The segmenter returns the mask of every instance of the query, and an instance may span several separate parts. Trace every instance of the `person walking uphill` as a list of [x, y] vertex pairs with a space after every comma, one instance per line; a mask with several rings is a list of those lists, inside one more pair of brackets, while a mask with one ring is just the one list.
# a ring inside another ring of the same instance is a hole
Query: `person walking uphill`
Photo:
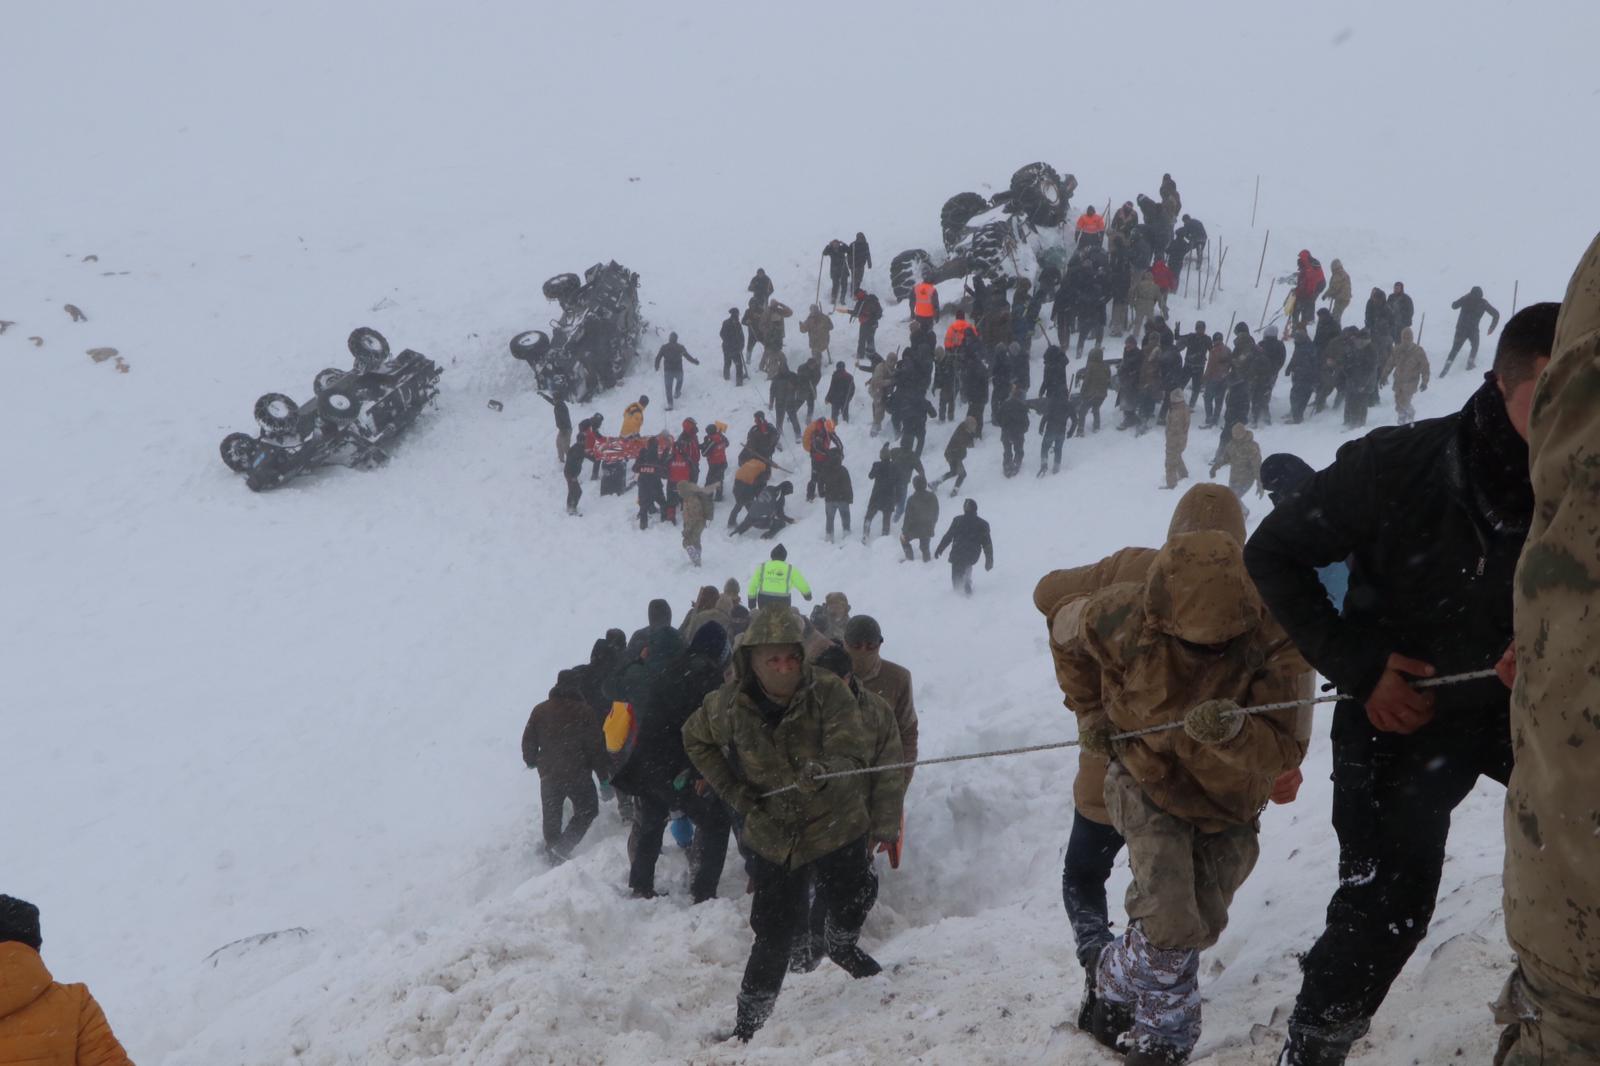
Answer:
[[833, 306], [841, 306], [845, 301], [850, 291], [850, 246], [841, 240], [833, 239], [823, 249], [822, 255], [829, 263], [830, 291], [830, 301]]
[[[1256, 819], [1278, 775], [1299, 765], [1307, 746], [1297, 738], [1292, 709], [1253, 716], [1233, 714], [1242, 706], [1291, 700], [1300, 696], [1302, 665], [1294, 652], [1272, 639], [1265, 609], [1248, 576], [1238, 542], [1223, 532], [1195, 532], [1176, 535], [1159, 552], [1144, 582], [1113, 585], [1059, 611], [1052, 628], [1077, 708], [1088, 720], [1079, 735], [1085, 749], [1110, 755], [1104, 795], [1114, 827], [1127, 840], [1132, 880], [1125, 899], [1130, 926], [1100, 954], [1090, 1028], [1095, 1039], [1114, 1049], [1126, 1044], [1128, 1066], [1166, 1066], [1186, 1061], [1200, 1034], [1199, 954], [1216, 943], [1227, 923], [1232, 896], [1252, 871], [1258, 854]], [[1111, 742], [1111, 733], [1176, 723], [1184, 728]]]
[[1182, 455], [1188, 443], [1191, 410], [1185, 400], [1182, 389], [1175, 389], [1169, 396], [1169, 407], [1165, 422], [1166, 437], [1165, 444], [1166, 489], [1174, 489], [1181, 480], [1190, 476]]
[[806, 601], [812, 600], [812, 592], [802, 573], [795, 567], [787, 562], [787, 552], [784, 545], [780, 544], [771, 549], [769, 560], [757, 566], [748, 585], [748, 594], [754, 607], [763, 607], [774, 605], [787, 606], [791, 604], [791, 590], [799, 592]]
[[[881, 657], [881, 649], [884, 639], [879, 623], [870, 615], [856, 615], [846, 623], [843, 642], [852, 664], [852, 674], [862, 686], [882, 699], [891, 710], [897, 729], [904, 761], [915, 762], [918, 757], [919, 724], [912, 691], [912, 674], [905, 667]], [[904, 770], [904, 784], [901, 789], [902, 796], [914, 773], [914, 766]]]
[[952, 585], [955, 590], [970, 596], [972, 592], [971, 570], [981, 556], [984, 560], [986, 572], [993, 569], [993, 552], [989, 524], [978, 516], [978, 506], [975, 500], [969, 499], [964, 502], [963, 513], [952, 520], [951, 524], [935, 549], [934, 557], [939, 558], [948, 546], [951, 550]]
[[1515, 680], [1510, 715], [1515, 761], [1508, 786], [1505, 816], [1504, 908], [1507, 935], [1519, 958], [1496, 1007], [1496, 1020], [1506, 1026], [1496, 1066], [1573, 1066], [1600, 1061], [1600, 945], [1592, 925], [1600, 909], [1600, 882], [1592, 813], [1594, 754], [1600, 728], [1593, 709], [1600, 705], [1600, 675], [1594, 670], [1593, 607], [1600, 576], [1593, 531], [1600, 526], [1600, 406], [1593, 401], [1600, 384], [1600, 237], [1595, 238], [1572, 279], [1557, 322], [1552, 359], [1534, 400], [1528, 435], [1535, 509], [1513, 592], [1516, 635]]
[[8, 895], [0, 895], [0, 1063], [39, 1066], [132, 1066], [129, 1057], [113, 1033], [98, 1003], [85, 985], [56, 983], [41, 957], [42, 940], [39, 910], [35, 905]]
[[862, 769], [871, 757], [872, 743], [858, 703], [840, 678], [804, 664], [802, 623], [789, 607], [777, 605], [758, 610], [734, 655], [734, 678], [710, 695], [683, 727], [683, 741], [690, 760], [734, 813], [754, 887], [750, 923], [755, 936], [738, 997], [732, 1037], [748, 1042], [770, 1017], [790, 962], [792, 942], [804, 932], [806, 891], [812, 880], [826, 907], [824, 942], [828, 957], [855, 978], [879, 974], [880, 966], [858, 946], [861, 925], [872, 903], [873, 889], [866, 845], [870, 825], [864, 781], [861, 776], [820, 780], [821, 774]]
[[[598, 814], [598, 799], [592, 774], [604, 782], [609, 778], [611, 769], [601, 725], [585, 699], [580, 675], [574, 670], [562, 670], [547, 699], [533, 708], [522, 736], [522, 752], [525, 765], [539, 772], [545, 853], [555, 865], [568, 860]], [[571, 821], [563, 828], [564, 802], [571, 800], [574, 812]]]
[[1475, 366], [1480, 340], [1478, 331], [1483, 315], [1488, 312], [1492, 319], [1486, 334], [1492, 336], [1500, 321], [1500, 313], [1484, 297], [1482, 288], [1474, 285], [1468, 293], [1451, 303], [1451, 308], [1459, 311], [1453, 342], [1440, 373], [1441, 378], [1448, 374], [1461, 347], [1465, 344], [1470, 345], [1466, 368], [1471, 371]]
[[[1270, 610], [1311, 664], [1349, 698], [1339, 703], [1333, 719], [1333, 824], [1340, 843], [1340, 880], [1327, 911], [1327, 927], [1301, 962], [1303, 981], [1288, 1027], [1283, 1066], [1337, 1066], [1367, 1029], [1396, 977], [1427, 932], [1439, 884], [1452, 812], [1483, 775], [1504, 783], [1512, 765], [1507, 687], [1494, 677], [1419, 692], [1411, 679], [1491, 668], [1512, 642], [1512, 577], [1534, 511], [1525, 435], [1535, 381], [1551, 351], [1556, 304], [1534, 304], [1508, 322], [1496, 353], [1494, 374], [1455, 415], [1374, 431], [1341, 447], [1334, 462], [1267, 514], [1246, 548], [1245, 561]], [[1349, 558], [1350, 583], [1341, 614], [1328, 601], [1317, 568]]]
[[654, 362], [655, 368], [663, 371], [667, 411], [673, 410], [674, 400], [681, 394], [683, 378], [683, 364], [685, 360], [698, 366], [700, 361], [693, 356], [679, 343], [676, 332], [671, 332], [666, 343], [659, 349]]
[[736, 373], [736, 385], [743, 385], [747, 375], [745, 364], [744, 334], [739, 313], [736, 308], [730, 308], [728, 317], [722, 321], [719, 333], [724, 360], [723, 372], [724, 380], [729, 380], [731, 370]]

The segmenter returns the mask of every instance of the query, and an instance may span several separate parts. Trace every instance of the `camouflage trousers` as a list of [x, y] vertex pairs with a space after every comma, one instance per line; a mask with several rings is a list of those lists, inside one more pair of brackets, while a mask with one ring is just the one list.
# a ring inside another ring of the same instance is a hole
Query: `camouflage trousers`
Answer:
[[1574, 993], [1550, 978], [1537, 961], [1522, 958], [1494, 1005], [1495, 1020], [1506, 1027], [1494, 1062], [1495, 1066], [1576, 1066], [1600, 1062], [1600, 1001]]
[[1097, 993], [1103, 1000], [1133, 1009], [1134, 1023], [1130, 1039], [1133, 1046], [1148, 1049], [1163, 1047], [1188, 1053], [1198, 1041], [1201, 1029], [1201, 998], [1198, 983], [1199, 950], [1188, 948], [1163, 949], [1153, 946], [1136, 924], [1110, 943], [1100, 957], [1096, 981]]
[[1167, 488], [1174, 488], [1180, 481], [1190, 476], [1183, 458], [1183, 446], [1174, 442], [1169, 441], [1166, 446], [1166, 452], [1165, 456]]

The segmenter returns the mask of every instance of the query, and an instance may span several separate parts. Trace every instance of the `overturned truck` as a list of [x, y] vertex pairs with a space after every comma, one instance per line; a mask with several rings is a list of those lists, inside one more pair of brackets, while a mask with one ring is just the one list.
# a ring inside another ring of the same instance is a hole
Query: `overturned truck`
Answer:
[[261, 395], [254, 408], [259, 433], [231, 433], [220, 444], [221, 457], [230, 470], [245, 475], [248, 488], [258, 492], [278, 486], [300, 474], [324, 465], [340, 464], [366, 468], [388, 461], [388, 449], [437, 395], [441, 367], [409, 348], [392, 357], [388, 341], [378, 331], [362, 326], [351, 333], [347, 343], [354, 360], [353, 369], [324, 368], [313, 380], [314, 399], [302, 405], [280, 392]]
[[972, 275], [990, 281], [1006, 273], [1007, 264], [1017, 244], [1027, 240], [1030, 234], [1055, 229], [1066, 223], [1070, 199], [1078, 184], [1072, 174], [1061, 175], [1049, 163], [1035, 162], [1016, 170], [1007, 189], [988, 198], [976, 192], [963, 192], [949, 198], [943, 206], [940, 218], [944, 249], [937, 256], [921, 248], [902, 251], [889, 264], [894, 299], [905, 300], [919, 281], [939, 282]]
[[544, 296], [560, 305], [561, 317], [552, 324], [550, 332], [531, 330], [516, 335], [509, 343], [512, 356], [533, 368], [539, 389], [556, 398], [584, 402], [597, 392], [614, 387], [632, 369], [643, 325], [639, 312], [638, 275], [614, 261], [590, 266], [582, 278], [568, 272], [551, 278], [543, 284]]

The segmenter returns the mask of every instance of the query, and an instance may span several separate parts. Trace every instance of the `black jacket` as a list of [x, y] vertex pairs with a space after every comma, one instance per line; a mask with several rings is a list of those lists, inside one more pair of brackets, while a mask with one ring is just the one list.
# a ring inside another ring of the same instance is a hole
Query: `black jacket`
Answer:
[[659, 369], [664, 365], [667, 370], [674, 372], [682, 372], [684, 359], [698, 366], [698, 360], [688, 353], [681, 343], [669, 341], [661, 346], [655, 359], [655, 367]]
[[625, 765], [614, 774], [611, 783], [621, 791], [633, 795], [670, 788], [673, 778], [692, 767], [682, 743], [682, 727], [709, 693], [721, 686], [724, 674], [721, 665], [705, 655], [685, 651], [672, 659], [653, 676], [645, 681], [635, 703], [639, 726], [633, 752]]
[[1039, 395], [1050, 396], [1057, 392], [1066, 393], [1068, 389], [1066, 370], [1066, 355], [1057, 345], [1051, 345], [1045, 349], [1043, 356], [1043, 371]]
[[850, 247], [851, 259], [851, 265], [855, 270], [862, 271], [871, 267], [872, 263], [869, 242], [862, 236], [853, 241]]
[[584, 440], [579, 439], [569, 446], [565, 455], [563, 468], [564, 476], [569, 479], [576, 479], [581, 475], [587, 456]]
[[744, 335], [738, 317], [732, 315], [723, 320], [720, 331], [720, 337], [724, 353], [737, 355], [742, 353], [744, 348]]
[[937, 547], [935, 555], [941, 555], [949, 546], [951, 563], [961, 565], [974, 565], [980, 557], [985, 559], [987, 565], [992, 565], [993, 555], [989, 524], [979, 516], [964, 514], [955, 517]]
[[1030, 419], [1027, 405], [1023, 399], [1013, 397], [1001, 402], [997, 420], [1004, 435], [1021, 437], [1026, 434], [1030, 427]]
[[825, 398], [827, 403], [848, 404], [853, 397], [855, 392], [855, 383], [853, 378], [847, 370], [834, 370]]
[[[1245, 562], [1266, 603], [1309, 662], [1344, 693], [1364, 702], [1382, 673], [1389, 653], [1397, 653], [1432, 663], [1440, 676], [1492, 667], [1513, 638], [1511, 582], [1533, 512], [1526, 446], [1512, 428], [1496, 386], [1487, 382], [1459, 413], [1402, 427], [1381, 428], [1341, 447], [1334, 463], [1265, 517], [1245, 548]], [[1459, 728], [1507, 729], [1508, 691], [1496, 678], [1439, 687], [1434, 720], [1412, 737]], [[1320, 586], [1315, 569], [1347, 558], [1350, 565], [1349, 590], [1340, 616]], [[1346, 702], [1335, 730], [1372, 729], [1357, 704]]]
[[1458, 309], [1459, 313], [1456, 328], [1457, 334], [1470, 334], [1476, 332], [1484, 312], [1492, 315], [1491, 330], [1497, 325], [1501, 314], [1480, 294], [1482, 293], [1475, 289], [1455, 300], [1451, 305], [1452, 309]]

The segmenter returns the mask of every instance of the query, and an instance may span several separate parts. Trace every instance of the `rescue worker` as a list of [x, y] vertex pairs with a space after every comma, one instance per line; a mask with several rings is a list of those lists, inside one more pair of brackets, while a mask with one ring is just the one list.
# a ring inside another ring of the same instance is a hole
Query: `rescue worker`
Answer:
[[865, 271], [871, 268], [872, 264], [871, 253], [869, 244], [863, 233], [858, 231], [850, 249], [851, 278], [850, 283], [851, 290], [859, 292], [862, 287]]
[[763, 268], [758, 268], [747, 286], [747, 291], [752, 294], [752, 308], [758, 311], [765, 309], [774, 290], [773, 284]]
[[807, 317], [800, 323], [799, 330], [807, 336], [810, 353], [814, 359], [820, 359], [829, 351], [831, 334], [833, 327], [831, 317], [822, 311], [819, 305], [813, 304]]
[[659, 510], [664, 513], [667, 506], [663, 479], [667, 476], [673, 439], [667, 434], [663, 433], [648, 441], [635, 460], [633, 470], [637, 477], [638, 526], [642, 530], [647, 528], [649, 516]]
[[858, 288], [856, 292], [856, 305], [851, 315], [859, 323], [858, 344], [856, 355], [858, 362], [876, 356], [875, 341], [875, 333], [883, 313], [881, 302], [875, 294], [868, 293]]
[[799, 411], [804, 401], [804, 386], [795, 371], [784, 368], [773, 377], [769, 391], [769, 405], [775, 414], [774, 426], [781, 435], [786, 421], [792, 429], [797, 442], [802, 438], [802, 431], [799, 420]]
[[934, 329], [939, 313], [939, 298], [937, 289], [932, 283], [925, 280], [919, 280], [912, 288], [912, 321], [921, 328], [930, 330]]
[[636, 402], [628, 405], [624, 410], [621, 432], [621, 436], [625, 438], [640, 436], [645, 410], [648, 406], [649, 402], [648, 396], [641, 395]]
[[[568, 861], [600, 811], [594, 778], [606, 783], [612, 771], [601, 726], [584, 697], [579, 675], [573, 670], [561, 670], [547, 699], [533, 708], [522, 736], [522, 754], [526, 766], [539, 772], [545, 856], [555, 865]], [[563, 828], [564, 804], [571, 801], [573, 816]]]
[[925, 476], [918, 475], [913, 478], [913, 491], [906, 503], [900, 542], [907, 561], [913, 561], [912, 543], [918, 542], [923, 562], [931, 561], [929, 545], [932, 538], [936, 534], [939, 506], [937, 494], [931, 490]]
[[83, 983], [65, 984], [56, 982], [40, 956], [42, 941], [39, 909], [33, 904], [8, 895], [0, 895], [0, 1062], [48, 1066], [133, 1066], [130, 1059], [113, 1033], [98, 1002]]
[[1391, 350], [1381, 372], [1379, 385], [1386, 384], [1393, 375], [1393, 395], [1398, 423], [1402, 425], [1410, 424], [1416, 418], [1412, 400], [1417, 391], [1426, 391], [1430, 378], [1430, 368], [1425, 350], [1413, 340], [1413, 330], [1408, 326], [1401, 330], [1399, 343]]
[[990, 393], [990, 373], [981, 354], [974, 346], [958, 354], [964, 401], [968, 404], [967, 417], [973, 421], [975, 438], [981, 439], [983, 422], [985, 417], [984, 409], [988, 402]]
[[899, 472], [891, 457], [891, 446], [886, 443], [881, 447], [879, 457], [869, 469], [869, 478], [873, 483], [863, 521], [863, 544], [870, 541], [871, 527], [874, 517], [882, 515], [882, 534], [887, 535], [890, 530], [890, 522], [896, 503]]
[[1287, 349], [1278, 336], [1277, 326], [1269, 324], [1263, 331], [1263, 336], [1257, 347], [1255, 357], [1250, 365], [1251, 387], [1251, 426], [1272, 425], [1271, 400], [1277, 380], [1287, 361]]
[[1025, 437], [1030, 427], [1030, 418], [1021, 385], [1012, 388], [1009, 397], [1001, 404], [998, 415], [1003, 453], [1003, 477], [1013, 477], [1020, 471], [1025, 453]]
[[1153, 275], [1149, 270], [1144, 270], [1138, 277], [1129, 292], [1129, 300], [1133, 313], [1130, 334], [1137, 337], [1154, 313], [1157, 303], [1162, 300], [1162, 291], [1155, 281]]
[[1510, 723], [1514, 757], [1505, 806], [1504, 912], [1508, 938], [1518, 961], [1496, 1006], [1496, 1020], [1506, 1026], [1496, 1066], [1573, 1066], [1600, 1061], [1600, 951], [1589, 922], [1600, 910], [1600, 885], [1593, 820], [1579, 815], [1579, 797], [1592, 797], [1600, 679], [1594, 668], [1593, 618], [1594, 590], [1600, 583], [1592, 530], [1600, 526], [1600, 498], [1594, 473], [1600, 448], [1600, 408], [1594, 403], [1600, 372], [1600, 238], [1594, 240], [1572, 278], [1556, 326], [1552, 359], [1532, 401], [1528, 436], [1534, 511], [1513, 591], [1515, 632]]
[[967, 320], [965, 312], [957, 311], [954, 319], [945, 332], [943, 344], [948, 351], [958, 352], [970, 341], [979, 338], [979, 333], [976, 327]]
[[755, 938], [739, 992], [733, 1037], [747, 1042], [770, 1016], [790, 963], [793, 939], [803, 933], [806, 891], [813, 882], [826, 907], [825, 949], [830, 959], [857, 979], [882, 972], [878, 964], [858, 946], [859, 934], [873, 894], [866, 846], [871, 826], [860, 776], [823, 780], [821, 775], [864, 768], [873, 748], [859, 705], [847, 686], [835, 676], [804, 664], [801, 620], [781, 603], [758, 610], [734, 655], [734, 678], [710, 695], [683, 727], [684, 746], [691, 761], [735, 815], [754, 891], [750, 919]]
[[1352, 281], [1342, 264], [1341, 260], [1335, 258], [1331, 264], [1331, 277], [1321, 298], [1330, 302], [1331, 306], [1330, 312], [1335, 326], [1342, 325], [1342, 316], [1353, 297]]
[[944, 457], [948, 465], [948, 471], [931, 484], [934, 488], [953, 477], [955, 481], [951, 493], [952, 498], [958, 493], [966, 475], [964, 460], [977, 435], [977, 418], [969, 414], [956, 428], [952, 434], [944, 452]]
[[1070, 430], [1077, 401], [1064, 387], [1035, 403], [1042, 406], [1039, 424], [1041, 441], [1040, 464], [1036, 477], [1042, 477], [1046, 474], [1052, 455], [1054, 460], [1053, 473], [1060, 472], [1063, 443]]
[[714, 516], [714, 494], [710, 488], [701, 486], [690, 478], [676, 483], [675, 488], [683, 506], [682, 544], [694, 567], [701, 566], [701, 537], [705, 526]]
[[1396, 281], [1386, 300], [1392, 325], [1392, 332], [1389, 339], [1391, 344], [1398, 342], [1401, 331], [1411, 326], [1414, 319], [1414, 302], [1410, 295], [1406, 293], [1403, 282]]
[[1326, 282], [1320, 263], [1305, 248], [1298, 253], [1293, 293], [1295, 298], [1292, 321], [1305, 323], [1312, 321], [1316, 301], [1326, 287]]
[[769, 560], [757, 566], [747, 587], [752, 608], [757, 609], [775, 604], [790, 605], [792, 591], [798, 591], [807, 602], [812, 599], [811, 590], [803, 575], [797, 568], [787, 562], [787, 554], [785, 546], [780, 544], [771, 549]]
[[1079, 383], [1078, 397], [1080, 408], [1076, 428], [1076, 436], [1084, 436], [1084, 424], [1092, 414], [1095, 433], [1101, 429], [1100, 408], [1109, 394], [1111, 382], [1111, 368], [1105, 361], [1103, 349], [1095, 347], [1088, 354], [1086, 365], [1078, 371]]
[[679, 343], [675, 332], [671, 332], [666, 343], [659, 349], [654, 362], [654, 367], [663, 371], [667, 410], [672, 411], [674, 401], [681, 393], [683, 377], [683, 364], [685, 360], [695, 365], [699, 365], [699, 361], [694, 357]]
[[558, 462], [564, 463], [570, 446], [573, 427], [569, 408], [564, 400], [557, 399], [541, 391], [537, 394], [552, 405], [556, 428], [556, 450]]
[[972, 592], [971, 570], [982, 555], [986, 571], [993, 569], [993, 552], [989, 524], [978, 516], [978, 506], [975, 500], [969, 499], [964, 502], [963, 513], [954, 519], [935, 550], [934, 557], [939, 558], [948, 546], [951, 550], [952, 587], [957, 591], [969, 596]]
[[[1307, 406], [1314, 394], [1321, 375], [1321, 358], [1304, 324], [1296, 324], [1293, 329], [1293, 351], [1285, 371], [1291, 382], [1289, 424], [1297, 424], [1303, 421]], [[1319, 309], [1318, 316], [1328, 316], [1328, 309]]]
[[830, 301], [835, 306], [842, 304], [851, 290], [849, 280], [849, 246], [841, 240], [833, 239], [824, 247], [822, 255], [828, 261], [830, 282]]
[[704, 484], [708, 487], [715, 486], [715, 500], [720, 503], [724, 497], [724, 483], [728, 463], [727, 452], [730, 443], [726, 435], [727, 423], [720, 421], [713, 421], [700, 445], [701, 453], [707, 464], [707, 476]]
[[753, 528], [763, 529], [762, 539], [772, 539], [787, 525], [794, 521], [785, 512], [786, 499], [795, 490], [791, 481], [784, 481], [776, 485], [769, 485], [757, 491], [750, 503], [744, 519], [733, 531], [733, 535], [741, 535]]
[[583, 493], [581, 477], [587, 454], [585, 440], [581, 437], [569, 445], [563, 467], [563, 473], [567, 486], [566, 510], [568, 515], [577, 515], [579, 502]]
[[856, 388], [853, 376], [850, 374], [844, 361], [837, 361], [824, 398], [829, 407], [829, 419], [837, 424], [848, 422], [850, 405]]
[[847, 537], [851, 532], [851, 519], [850, 508], [853, 503], [853, 487], [850, 473], [843, 461], [842, 454], [836, 453], [817, 472], [817, 487], [825, 507], [825, 539], [832, 543], [836, 516], [842, 521], [842, 533]]
[[756, 411], [753, 416], [753, 421], [739, 458], [741, 464], [752, 455], [770, 461], [775, 452], [782, 449], [781, 435], [778, 427], [767, 421], [764, 412]]
[[867, 386], [867, 390], [872, 401], [872, 415], [871, 436], [878, 436], [881, 430], [894, 380], [895, 373], [898, 367], [898, 354], [892, 353], [872, 371]]
[[[1159, 551], [1144, 582], [1118, 584], [1071, 603], [1056, 614], [1051, 637], [1062, 649], [1057, 668], [1074, 709], [1090, 719], [1079, 735], [1085, 749], [1111, 758], [1104, 795], [1113, 825], [1127, 841], [1132, 879], [1125, 901], [1130, 925], [1099, 954], [1089, 1032], [1109, 1048], [1126, 1039], [1128, 1066], [1168, 1066], [1186, 1061], [1200, 1034], [1199, 954], [1219, 940], [1233, 896], [1258, 858], [1257, 816], [1279, 774], [1298, 766], [1305, 753], [1292, 710], [1243, 716], [1241, 707], [1299, 698], [1303, 666], [1293, 649], [1273, 640], [1265, 610], [1246, 572], [1239, 543], [1225, 532], [1195, 532], [1176, 535]], [[1112, 742], [1112, 734], [1163, 725], [1182, 728]]]
[[[1494, 375], [1455, 414], [1402, 427], [1379, 429], [1342, 446], [1335, 461], [1266, 515], [1246, 549], [1246, 564], [1273, 614], [1315, 668], [1349, 698], [1337, 704], [1333, 727], [1333, 824], [1340, 843], [1340, 880], [1327, 911], [1327, 927], [1301, 962], [1303, 982], [1289, 1024], [1283, 1066], [1340, 1064], [1367, 1029], [1391, 985], [1428, 930], [1441, 877], [1451, 813], [1483, 775], [1504, 783], [1512, 766], [1508, 690], [1496, 677], [1425, 690], [1412, 688], [1412, 679], [1492, 667], [1512, 642], [1513, 572], [1534, 512], [1525, 437], [1533, 393], [1554, 341], [1556, 304], [1534, 304], [1509, 320], [1496, 353]], [[1342, 612], [1335, 612], [1318, 579], [1318, 567], [1350, 558], [1350, 584]]]
[[1478, 330], [1483, 314], [1488, 313], [1492, 318], [1486, 334], [1492, 337], [1498, 325], [1500, 314], [1484, 297], [1482, 288], [1474, 285], [1468, 293], [1452, 302], [1451, 308], [1459, 311], [1453, 342], [1440, 373], [1441, 378], [1447, 374], [1463, 344], [1470, 345], [1467, 364], [1468, 371], [1474, 369], [1479, 346]]
[[[857, 615], [849, 619], [844, 629], [843, 643], [852, 664], [851, 673], [861, 686], [885, 701], [896, 724], [903, 762], [915, 762], [918, 757], [919, 723], [913, 696], [912, 674], [905, 667], [881, 657], [881, 649], [884, 639], [879, 623], [870, 615]], [[911, 783], [915, 767], [903, 770], [902, 796]], [[898, 840], [900, 826], [896, 824], [891, 835], [886, 835], [885, 844]]]
[[730, 371], [734, 372], [736, 385], [743, 385], [747, 375], [744, 359], [745, 354], [743, 333], [737, 308], [730, 308], [728, 316], [722, 323], [719, 334], [724, 358], [723, 376], [725, 381], [730, 378]]
[[732, 490], [734, 501], [727, 524], [730, 531], [736, 528], [742, 511], [748, 510], [759, 492], [767, 486], [772, 468], [769, 462], [752, 453], [740, 465], [736, 471]]
[[1229, 487], [1240, 500], [1253, 488], [1257, 488], [1259, 496], [1260, 469], [1262, 460], [1261, 450], [1251, 431], [1243, 423], [1233, 425], [1230, 440], [1222, 455], [1211, 467], [1210, 476], [1215, 478], [1219, 469], [1224, 466], [1230, 467]]
[[1169, 406], [1165, 422], [1165, 449], [1166, 489], [1175, 489], [1179, 481], [1187, 478], [1189, 474], [1183, 458], [1183, 452], [1187, 445], [1190, 425], [1190, 410], [1185, 402], [1182, 389], [1175, 389], [1169, 396]]
[[1223, 334], [1213, 333], [1204, 373], [1203, 395], [1205, 418], [1201, 428], [1210, 429], [1216, 426], [1222, 414], [1226, 383], [1233, 366], [1233, 353], [1224, 342]]
[[1104, 217], [1098, 214], [1091, 204], [1078, 219], [1075, 225], [1075, 245], [1082, 247], [1100, 247], [1104, 239], [1106, 225]]

